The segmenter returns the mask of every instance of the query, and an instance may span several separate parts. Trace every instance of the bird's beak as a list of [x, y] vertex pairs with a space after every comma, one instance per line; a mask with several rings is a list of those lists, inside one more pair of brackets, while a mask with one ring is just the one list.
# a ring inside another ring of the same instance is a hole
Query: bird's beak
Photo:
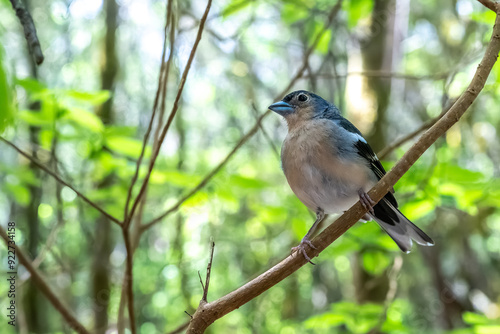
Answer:
[[294, 112], [294, 108], [289, 104], [283, 101], [279, 101], [269, 106], [268, 108], [273, 111], [283, 116], [284, 116], [293, 112]]

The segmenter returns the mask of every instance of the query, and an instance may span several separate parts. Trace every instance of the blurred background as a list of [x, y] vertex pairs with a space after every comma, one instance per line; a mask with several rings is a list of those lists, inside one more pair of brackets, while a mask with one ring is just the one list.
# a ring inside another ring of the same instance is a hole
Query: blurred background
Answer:
[[[404, 154], [428, 123], [445, 111], [468, 85], [488, 43], [496, 15], [474, 0], [343, 0], [339, 11], [334, 13], [335, 0], [214, 0], [174, 121], [162, 147], [145, 198], [141, 203], [132, 225], [137, 244], [134, 256], [134, 293], [138, 333], [170, 333], [189, 321], [203, 294], [197, 271], [204, 277], [212, 238], [216, 244], [208, 300], [212, 301], [237, 288], [286, 257], [315, 220], [289, 189], [280, 167], [279, 151], [287, 130], [284, 121], [275, 113], [258, 120], [305, 64], [304, 70], [289, 90], [308, 89], [335, 103], [363, 133], [388, 169]], [[315, 259], [316, 266], [307, 265], [244, 306], [212, 324], [207, 333], [500, 333], [500, 141], [496, 132], [500, 129], [500, 68], [497, 63], [479, 97], [461, 121], [436, 142], [394, 187], [403, 213], [435, 239], [435, 247], [416, 247], [405, 255], [375, 223], [357, 224]], [[140, 1], [136, 0], [23, 0], [34, 19], [46, 61], [39, 67], [33, 64], [20, 24], [8, 0], [0, 0], [0, 133], [120, 220], [153, 107], [166, 35], [166, 58], [171, 57], [163, 122], [167, 119], [206, 5], [204, 0]], [[126, 254], [120, 229], [5, 143], [0, 142], [0, 222], [16, 222], [16, 242], [27, 252], [58, 296], [87, 328], [96, 333], [116, 333]], [[72, 333], [65, 321], [31, 281], [29, 273], [19, 265], [17, 284], [17, 329], [7, 325], [8, 282], [0, 283], [1, 333]], [[198, 192], [178, 202], [219, 165], [250, 130], [248, 138]], [[169, 214], [141, 234], [136, 227], [150, 222], [173, 207]], [[139, 179], [143, 180], [154, 143], [150, 139]], [[383, 149], [414, 131], [415, 135], [391, 150]], [[7, 251], [1, 245], [2, 272], [7, 272]], [[174, 30], [164, 28], [167, 15]]]

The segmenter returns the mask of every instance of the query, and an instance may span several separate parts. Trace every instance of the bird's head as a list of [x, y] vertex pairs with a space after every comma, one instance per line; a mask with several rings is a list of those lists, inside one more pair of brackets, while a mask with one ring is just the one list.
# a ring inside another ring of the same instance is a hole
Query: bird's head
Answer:
[[269, 106], [269, 109], [283, 116], [287, 122], [289, 126], [315, 118], [321, 118], [323, 114], [332, 113], [339, 113], [337, 108], [316, 94], [303, 90], [298, 90], [287, 95], [280, 101]]

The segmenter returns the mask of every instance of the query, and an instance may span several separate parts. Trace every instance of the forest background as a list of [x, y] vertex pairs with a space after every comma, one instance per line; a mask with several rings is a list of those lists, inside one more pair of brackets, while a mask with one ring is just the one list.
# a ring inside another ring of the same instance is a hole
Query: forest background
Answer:
[[[266, 107], [294, 89], [310, 89], [335, 104], [363, 132], [388, 171], [420, 135], [450, 109], [469, 84], [491, 38], [496, 13], [482, 5], [492, 1], [328, 0], [214, 0], [169, 0], [165, 1], [69, 0], [23, 1], [33, 18], [44, 56], [41, 66], [28, 48], [21, 25], [12, 8], [14, 1], [0, 0], [0, 224], [5, 231], [9, 222], [15, 222], [15, 241], [26, 257], [17, 269], [16, 304], [16, 329], [8, 324], [8, 249], [1, 244], [0, 333], [110, 333], [183, 333], [203, 297], [207, 262], [212, 261], [208, 301], [216, 300], [252, 279], [285, 258], [315, 220], [289, 189], [280, 167], [279, 149], [287, 130], [285, 122]], [[208, 328], [207, 333], [500, 333], [500, 146], [500, 66], [494, 66], [483, 90], [466, 115], [427, 151], [394, 187], [402, 212], [435, 239], [435, 247], [417, 247], [405, 255], [375, 223], [356, 224], [317, 257], [315, 266], [307, 265], [233, 312], [228, 313]]]

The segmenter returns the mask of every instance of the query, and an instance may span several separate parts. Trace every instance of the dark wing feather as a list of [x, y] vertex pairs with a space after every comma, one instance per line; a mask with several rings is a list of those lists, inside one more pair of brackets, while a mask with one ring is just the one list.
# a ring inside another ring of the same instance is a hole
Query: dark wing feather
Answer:
[[[360, 140], [355, 143], [355, 147], [358, 149], [358, 154], [368, 161], [369, 161], [370, 165], [370, 169], [372, 170], [379, 180], [386, 174], [386, 172], [380, 161], [369, 145], [365, 142]], [[385, 197], [396, 209], [398, 204], [393, 194], [394, 190], [392, 187], [391, 191], [386, 194]]]

